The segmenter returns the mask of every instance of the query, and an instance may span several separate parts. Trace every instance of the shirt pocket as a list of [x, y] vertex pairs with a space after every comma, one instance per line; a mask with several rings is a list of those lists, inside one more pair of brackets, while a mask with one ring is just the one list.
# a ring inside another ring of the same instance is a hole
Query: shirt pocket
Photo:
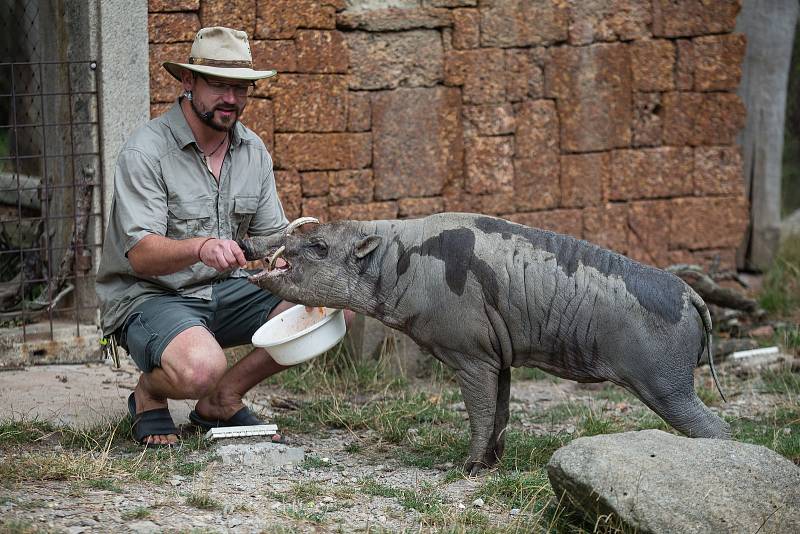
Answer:
[[252, 219], [257, 211], [259, 200], [258, 196], [236, 196], [234, 199], [234, 207], [231, 222], [231, 227], [233, 238], [238, 240], [244, 238], [250, 225]]
[[169, 214], [167, 233], [167, 237], [175, 239], [182, 239], [206, 235], [210, 234], [211, 230], [214, 207], [212, 199], [207, 197], [199, 199], [179, 201], [169, 204], [168, 208]]

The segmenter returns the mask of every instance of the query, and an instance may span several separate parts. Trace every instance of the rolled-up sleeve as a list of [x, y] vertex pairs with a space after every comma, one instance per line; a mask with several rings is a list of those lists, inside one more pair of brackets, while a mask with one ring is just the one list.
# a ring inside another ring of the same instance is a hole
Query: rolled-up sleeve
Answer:
[[165, 186], [158, 163], [139, 150], [126, 148], [118, 157], [115, 173], [114, 188], [114, 215], [124, 233], [124, 252], [125, 256], [144, 237], [151, 234], [165, 236], [167, 227], [167, 198]]
[[252, 236], [257, 236], [269, 235], [279, 231], [287, 226], [288, 222], [278, 195], [273, 169], [272, 160], [268, 153], [265, 150], [262, 164], [263, 170], [260, 196], [257, 210], [255, 215], [252, 220], [247, 233]]

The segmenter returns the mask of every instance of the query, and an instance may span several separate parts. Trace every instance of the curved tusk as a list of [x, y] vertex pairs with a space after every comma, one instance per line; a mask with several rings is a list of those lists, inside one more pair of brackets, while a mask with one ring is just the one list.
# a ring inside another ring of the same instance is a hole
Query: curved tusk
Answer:
[[280, 248], [276, 250], [274, 254], [270, 257], [268, 266], [268, 270], [273, 270], [276, 262], [278, 258], [282, 255], [285, 250], [286, 246], [281, 246]]
[[296, 219], [290, 223], [287, 227], [285, 231], [285, 235], [289, 235], [297, 228], [305, 224], [312, 223], [319, 224], [319, 220], [313, 217], [302, 217], [297, 219]]

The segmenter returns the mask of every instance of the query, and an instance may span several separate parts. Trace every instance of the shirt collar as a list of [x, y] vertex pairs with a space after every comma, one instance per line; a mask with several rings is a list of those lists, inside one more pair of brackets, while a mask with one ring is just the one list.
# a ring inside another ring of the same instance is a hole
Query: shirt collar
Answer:
[[[180, 148], [183, 149], [188, 145], [196, 142], [194, 135], [183, 113], [181, 106], [181, 101], [183, 97], [179, 97], [165, 115], [168, 126]], [[242, 141], [244, 133], [244, 127], [239, 120], [231, 130], [231, 146], [239, 146]]]

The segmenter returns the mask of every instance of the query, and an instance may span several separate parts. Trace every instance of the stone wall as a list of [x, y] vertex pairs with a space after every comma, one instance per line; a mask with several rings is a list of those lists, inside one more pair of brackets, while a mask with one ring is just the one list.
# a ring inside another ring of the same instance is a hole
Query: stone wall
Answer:
[[186, 59], [195, 32], [202, 26], [226, 25], [248, 32], [256, 66], [280, 71], [277, 80], [260, 82], [242, 120], [263, 137], [274, 157], [279, 190], [288, 216], [313, 215], [323, 219], [415, 217], [446, 210], [483, 212], [586, 239], [660, 267], [677, 261], [707, 264], [717, 256], [723, 267], [731, 267], [749, 217], [743, 190], [740, 149], [733, 142], [746, 113], [736, 94], [745, 39], [733, 31], [740, 4], [733, 0], [421, 0], [149, 0], [151, 114], [161, 114], [181, 89], [160, 66], [163, 61]]

